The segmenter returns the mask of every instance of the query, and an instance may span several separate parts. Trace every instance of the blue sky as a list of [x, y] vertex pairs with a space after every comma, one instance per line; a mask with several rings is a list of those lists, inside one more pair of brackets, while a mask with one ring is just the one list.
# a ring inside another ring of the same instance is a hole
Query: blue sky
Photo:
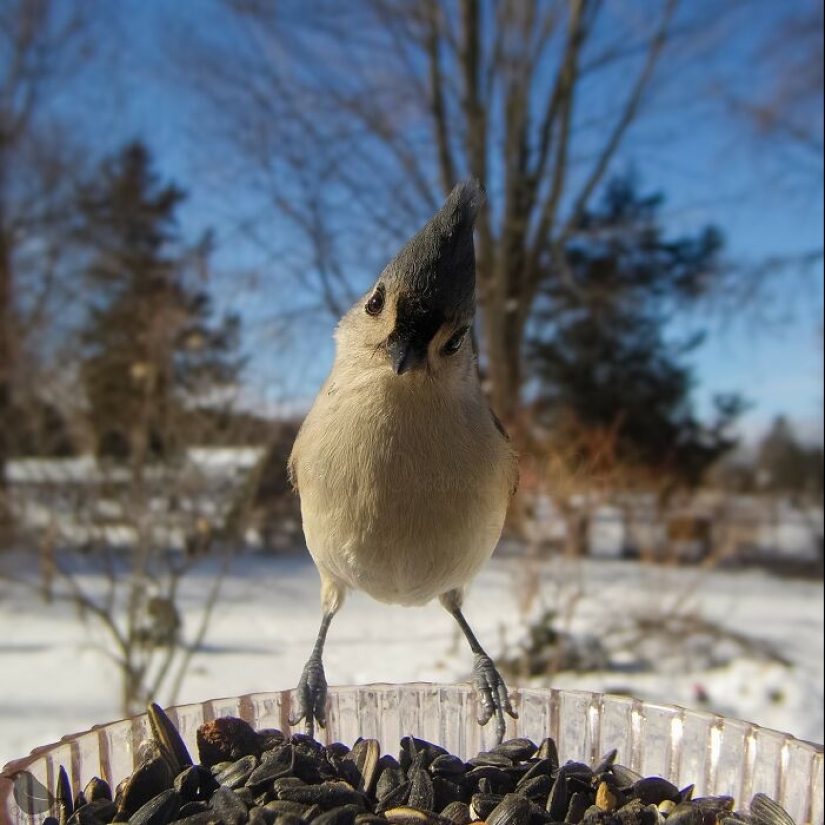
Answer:
[[[672, 156], [653, 160], [635, 156], [631, 145], [625, 152], [644, 173], [644, 178], [667, 194], [669, 225], [675, 230], [693, 230], [710, 222], [720, 227], [726, 238], [726, 258], [757, 265], [766, 258], [798, 254], [823, 247], [823, 211], [821, 186], [813, 185], [805, 193], [787, 191], [782, 184], [771, 179], [770, 160], [743, 135], [710, 125], [671, 146]], [[715, 393], [735, 389], [754, 404], [743, 422], [748, 434], [763, 429], [776, 414], [790, 413], [808, 433], [821, 433], [823, 408], [822, 351], [823, 299], [823, 268], [820, 260], [805, 277], [792, 270], [778, 277], [771, 288], [772, 300], [755, 315], [745, 306], [730, 306], [726, 312], [714, 313], [707, 342], [693, 356], [698, 382], [697, 401], [703, 409]]]
[[[645, 186], [665, 193], [667, 226], [675, 233], [695, 230], [713, 222], [727, 238], [727, 258], [756, 264], [767, 257], [802, 252], [823, 247], [822, 181], [812, 178], [810, 187], [788, 186], [780, 160], [730, 120], [700, 106], [681, 111], [679, 95], [691, 96], [690, 84], [699, 82], [695, 67], [687, 67], [681, 83], [660, 89], [661, 110], [632, 129], [616, 160], [615, 169], [634, 168]], [[233, 227], [233, 217], [247, 213], [252, 199], [242, 186], [217, 191], [201, 179], [202, 147], [198, 146], [199, 111], [175, 79], [166, 58], [165, 20], [209, 13], [211, 0], [174, 5], [158, 1], [123, 0], [109, 24], [115, 27], [114, 48], [102, 69], [93, 70], [61, 103], [61, 108], [94, 130], [96, 148], [113, 152], [120, 142], [138, 134], [146, 139], [156, 154], [160, 168], [192, 193], [184, 212], [185, 227], [194, 231], [213, 224], [222, 243], [217, 263], [228, 273], [262, 265]], [[706, 412], [715, 393], [738, 391], [753, 403], [741, 426], [748, 436], [758, 433], [779, 412], [793, 416], [807, 433], [821, 433], [823, 406], [822, 355], [823, 296], [821, 263], [816, 265], [815, 278], [801, 279], [790, 272], [774, 285], [775, 299], [768, 305], [773, 317], [764, 322], [738, 307], [704, 317], [679, 319], [673, 335], [706, 321], [710, 332], [707, 342], [691, 357], [696, 369], [698, 409]], [[218, 280], [216, 290], [224, 303], [240, 310], [250, 324], [251, 378], [255, 384], [254, 398], [269, 403], [287, 396], [300, 406], [310, 400], [332, 362], [332, 318], [317, 318], [285, 347], [271, 335], [271, 305], [279, 296], [239, 287], [236, 277]], [[772, 24], [770, 4], [758, 4], [763, 16], [742, 18], [745, 35], [732, 40], [724, 69], [735, 82], [760, 83], [758, 66], [751, 66], [754, 41]], [[367, 282], [378, 273], [364, 273]]]

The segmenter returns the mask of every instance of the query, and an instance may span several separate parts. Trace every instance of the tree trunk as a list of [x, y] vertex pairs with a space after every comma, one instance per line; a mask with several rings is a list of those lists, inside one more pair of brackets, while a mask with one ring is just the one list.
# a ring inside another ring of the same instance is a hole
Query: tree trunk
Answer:
[[522, 447], [526, 434], [522, 414], [521, 396], [523, 375], [522, 346], [524, 327], [523, 313], [519, 306], [519, 299], [512, 297], [504, 266], [500, 264], [483, 268], [486, 275], [481, 310], [484, 332], [483, 339], [488, 371], [489, 385], [488, 393], [493, 409], [505, 425], [516, 444]]
[[145, 705], [142, 701], [141, 691], [142, 685], [142, 679], [131, 663], [124, 663], [121, 667], [121, 712], [126, 718], [145, 710]]

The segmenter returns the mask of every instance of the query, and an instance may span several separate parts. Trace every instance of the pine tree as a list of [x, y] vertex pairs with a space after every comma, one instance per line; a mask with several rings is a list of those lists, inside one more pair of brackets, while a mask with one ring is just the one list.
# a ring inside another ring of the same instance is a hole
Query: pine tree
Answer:
[[[540, 418], [557, 433], [571, 439], [591, 431], [613, 432], [612, 458], [624, 465], [666, 473], [695, 484], [710, 464], [734, 445], [726, 431], [743, 406], [737, 397], [718, 398], [718, 420], [706, 426], [695, 417], [691, 401], [693, 377], [685, 358], [701, 341], [701, 335], [676, 344], [666, 338], [667, 325], [676, 311], [705, 293], [718, 273], [722, 237], [712, 227], [693, 237], [667, 240], [659, 223], [660, 195], [641, 197], [630, 179], [613, 180], [598, 208], [585, 215], [567, 248], [568, 278], [552, 281], [541, 296], [539, 316], [530, 339], [529, 356], [538, 380], [537, 403]], [[579, 456], [586, 462], [597, 460], [592, 456]]]
[[817, 493], [821, 496], [823, 489], [823, 448], [819, 445], [806, 445], [798, 439], [791, 424], [785, 416], [778, 416], [760, 444], [756, 466], [758, 483], [762, 489], [773, 492], [798, 493]]
[[203, 283], [212, 243], [209, 235], [189, 246], [182, 240], [176, 213], [186, 194], [173, 184], [162, 182], [154, 169], [149, 151], [141, 143], [133, 143], [102, 166], [98, 177], [80, 197], [80, 242], [90, 255], [85, 272], [91, 307], [82, 337], [85, 350], [82, 374], [89, 405], [90, 419], [100, 455], [141, 463], [148, 458], [168, 458], [185, 445], [185, 420], [192, 409], [235, 381], [243, 363], [238, 356], [239, 318], [230, 316], [214, 324], [211, 301]]

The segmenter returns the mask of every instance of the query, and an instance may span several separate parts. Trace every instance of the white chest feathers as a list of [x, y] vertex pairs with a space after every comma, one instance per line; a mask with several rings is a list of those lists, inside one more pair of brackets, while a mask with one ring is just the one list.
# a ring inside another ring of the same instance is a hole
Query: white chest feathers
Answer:
[[478, 386], [468, 385], [461, 393], [446, 392], [425, 375], [397, 377], [388, 372], [386, 380], [336, 382], [334, 372], [319, 396], [297, 439], [291, 460], [300, 494], [305, 536], [310, 551], [322, 574], [348, 587], [363, 590], [382, 602], [417, 605], [468, 583], [490, 557], [500, 537], [517, 472], [515, 456], [495, 424]]

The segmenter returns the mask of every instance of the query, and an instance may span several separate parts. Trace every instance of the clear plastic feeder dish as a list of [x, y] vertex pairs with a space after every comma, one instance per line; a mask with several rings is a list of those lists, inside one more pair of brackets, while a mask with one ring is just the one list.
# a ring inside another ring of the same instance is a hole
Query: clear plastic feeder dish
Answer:
[[[618, 749], [618, 762], [646, 776], [661, 775], [681, 787], [695, 783], [697, 795], [730, 795], [745, 810], [754, 793], [764, 792], [785, 807], [798, 825], [825, 825], [825, 760], [822, 749], [778, 732], [711, 714], [622, 697], [580, 692], [523, 689], [513, 691], [513, 702], [520, 719], [508, 721], [507, 737], [524, 736], [538, 742], [548, 735], [556, 740], [562, 760], [593, 762], [609, 750]], [[384, 752], [397, 754], [400, 738], [409, 734], [434, 742], [467, 759], [492, 743], [493, 726], [478, 728], [476, 698], [468, 686], [412, 684], [330, 688], [328, 726], [317, 734], [320, 741], [352, 744], [359, 736], [378, 739]], [[60, 743], [35, 750], [30, 756], [7, 765], [0, 780], [0, 825], [43, 822], [49, 812], [18, 801], [27, 780], [53, 791], [60, 766], [65, 766], [74, 789], [82, 788], [94, 775], [104, 779], [113, 787], [133, 771], [139, 743], [148, 737], [148, 721], [144, 715], [65, 737]], [[238, 716], [256, 727], [293, 731], [287, 720], [295, 703], [292, 690], [215, 700], [173, 708], [168, 712], [194, 756], [196, 732], [201, 723], [225, 716]]]

